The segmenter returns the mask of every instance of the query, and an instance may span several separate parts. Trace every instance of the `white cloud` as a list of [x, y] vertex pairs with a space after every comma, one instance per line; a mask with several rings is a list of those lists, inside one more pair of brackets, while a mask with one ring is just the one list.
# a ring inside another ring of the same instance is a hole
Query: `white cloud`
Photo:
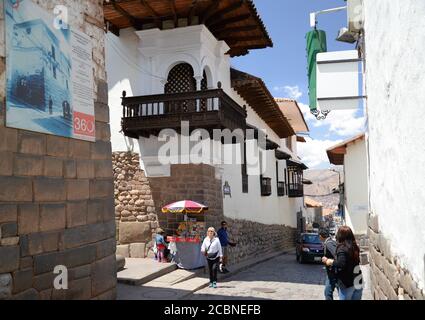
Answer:
[[329, 131], [339, 136], [345, 137], [349, 137], [354, 136], [361, 133], [365, 131], [365, 117], [356, 117], [357, 110], [334, 110], [336, 111], [331, 111], [325, 120], [315, 122], [313, 126], [318, 127], [329, 126]]
[[307, 142], [298, 144], [298, 153], [302, 160], [310, 169], [321, 168], [326, 168], [330, 167], [329, 160], [327, 156], [326, 150], [343, 141], [341, 140], [315, 140], [310, 138], [306, 138]]
[[310, 107], [307, 105], [302, 103], [298, 103], [299, 106], [304, 116], [305, 120], [311, 123], [317, 121], [315, 117], [310, 111]]
[[338, 136], [345, 137], [349, 137], [354, 136], [361, 133], [365, 131], [365, 122], [366, 118], [363, 116], [356, 116], [357, 110], [335, 110], [330, 112], [325, 120], [318, 120], [311, 114], [309, 106], [301, 103], [298, 103], [306, 121], [314, 127], [317, 128], [324, 127], [328, 127], [328, 133], [324, 136], [326, 137], [330, 136], [334, 134]]
[[284, 92], [287, 98], [295, 99], [296, 100], [302, 97], [303, 95], [302, 91], [300, 90], [299, 86], [275, 86], [273, 89], [274, 91], [279, 92]]

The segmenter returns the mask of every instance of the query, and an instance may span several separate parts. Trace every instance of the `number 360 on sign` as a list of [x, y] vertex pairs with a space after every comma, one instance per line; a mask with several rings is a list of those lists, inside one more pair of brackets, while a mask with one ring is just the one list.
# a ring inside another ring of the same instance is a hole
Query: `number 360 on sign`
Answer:
[[74, 134], [89, 137], [95, 137], [95, 127], [94, 116], [82, 113], [76, 112], [74, 112]]

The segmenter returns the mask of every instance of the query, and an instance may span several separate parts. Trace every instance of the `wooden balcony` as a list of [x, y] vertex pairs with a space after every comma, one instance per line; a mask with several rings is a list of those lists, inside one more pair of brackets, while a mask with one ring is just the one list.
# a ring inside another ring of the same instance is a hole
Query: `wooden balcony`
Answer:
[[271, 178], [260, 176], [261, 188], [261, 196], [266, 197], [266, 196], [270, 196], [272, 195]]
[[184, 93], [152, 95], [146, 96], [126, 97], [126, 92], [123, 92], [122, 104], [123, 108], [122, 129], [125, 135], [132, 138], [147, 137], [151, 135], [157, 136], [162, 129], [173, 129], [180, 133], [182, 121], [188, 121], [190, 131], [197, 129], [207, 129], [211, 134], [213, 129], [231, 129], [229, 130], [242, 129], [245, 133], [247, 112], [221, 89], [215, 89], [213, 90], [208, 90]]
[[288, 186], [288, 197], [291, 198], [303, 197], [304, 195], [304, 191], [303, 184], [301, 183], [289, 183]]

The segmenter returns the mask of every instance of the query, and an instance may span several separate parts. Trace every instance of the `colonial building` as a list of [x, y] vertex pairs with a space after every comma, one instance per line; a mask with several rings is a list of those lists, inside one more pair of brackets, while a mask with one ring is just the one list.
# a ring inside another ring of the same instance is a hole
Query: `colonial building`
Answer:
[[367, 234], [368, 206], [368, 187], [367, 164], [367, 152], [365, 138], [365, 134], [361, 134], [347, 140], [327, 150], [328, 157], [331, 164], [344, 166], [344, 181], [343, 188], [340, 188], [340, 192], [343, 192], [342, 203], [339, 203], [343, 209], [343, 216], [347, 225], [352, 228], [354, 234], [359, 236]]
[[[272, 42], [258, 14], [252, 1], [188, 1], [159, 1], [148, 4], [139, 1], [111, 2], [105, 5], [105, 15], [110, 31], [107, 36], [107, 61], [109, 81], [109, 97], [111, 102], [112, 134], [116, 183], [116, 217], [118, 224], [119, 252], [131, 257], [134, 243], [147, 243], [158, 225], [170, 232], [173, 218], [160, 213], [161, 207], [176, 200], [190, 199], [209, 205], [206, 225], [218, 227], [221, 220], [226, 219], [230, 226], [231, 237], [240, 244], [232, 255], [233, 261], [243, 260], [261, 251], [274, 250], [292, 246], [296, 227], [303, 210], [303, 170], [307, 168], [296, 155], [297, 131], [308, 131], [305, 125], [301, 130], [288, 120], [288, 108], [279, 105], [260, 78], [230, 67], [231, 57], [248, 54], [249, 50], [270, 47]], [[126, 154], [127, 150], [140, 153], [140, 168], [134, 154]], [[298, 122], [305, 123], [298, 108]]]

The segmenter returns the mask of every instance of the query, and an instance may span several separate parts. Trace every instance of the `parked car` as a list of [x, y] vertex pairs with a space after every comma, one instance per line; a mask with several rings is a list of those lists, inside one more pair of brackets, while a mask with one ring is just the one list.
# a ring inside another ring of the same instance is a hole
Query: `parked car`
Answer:
[[297, 242], [296, 251], [296, 258], [299, 263], [310, 262], [321, 262], [321, 260], [324, 255], [324, 249], [323, 244], [320, 240], [319, 234], [315, 233], [304, 233], [300, 235], [300, 236]]

